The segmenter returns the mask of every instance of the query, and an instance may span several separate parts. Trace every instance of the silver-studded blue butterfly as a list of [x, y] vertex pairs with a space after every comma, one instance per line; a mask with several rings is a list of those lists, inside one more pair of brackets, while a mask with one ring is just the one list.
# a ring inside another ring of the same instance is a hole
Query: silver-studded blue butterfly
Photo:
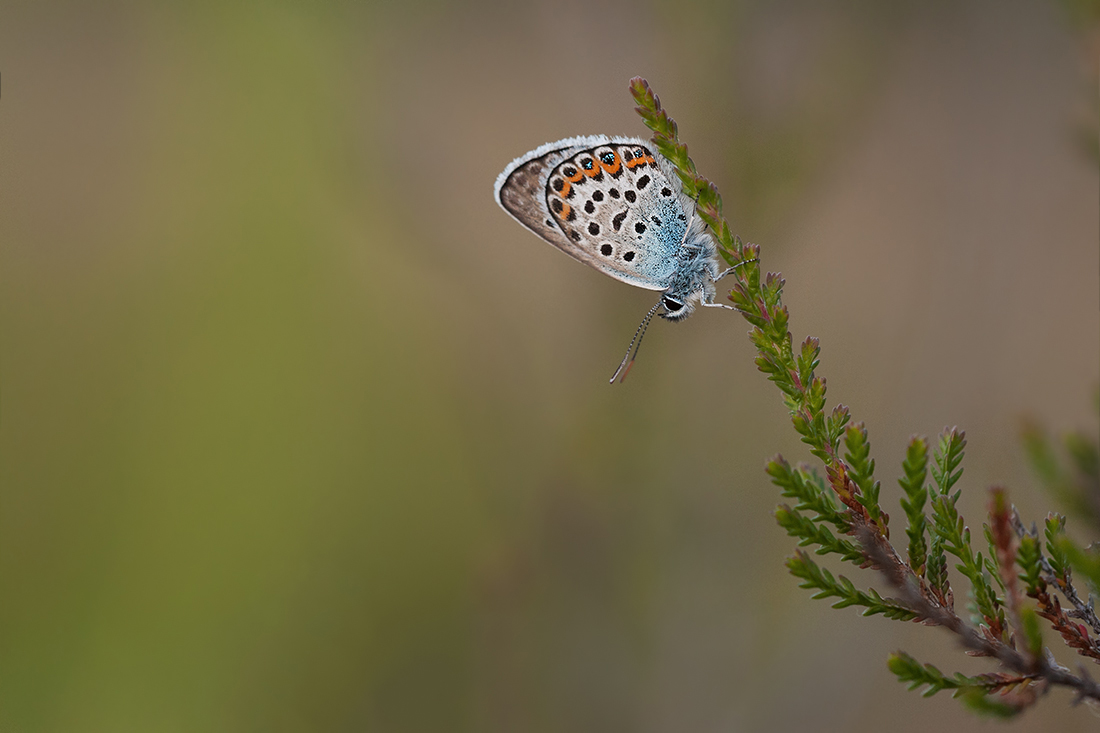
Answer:
[[716, 243], [707, 226], [695, 214], [695, 202], [684, 193], [674, 166], [646, 142], [637, 138], [596, 135], [570, 138], [541, 146], [510, 163], [496, 180], [495, 199], [501, 207], [527, 229], [574, 258], [614, 278], [645, 289], [663, 291], [661, 298], [645, 316], [611, 382], [621, 374], [624, 379], [653, 315], [663, 306], [662, 318], [680, 322], [692, 313], [696, 305], [737, 309], [715, 302], [715, 283], [733, 269], [719, 273]]

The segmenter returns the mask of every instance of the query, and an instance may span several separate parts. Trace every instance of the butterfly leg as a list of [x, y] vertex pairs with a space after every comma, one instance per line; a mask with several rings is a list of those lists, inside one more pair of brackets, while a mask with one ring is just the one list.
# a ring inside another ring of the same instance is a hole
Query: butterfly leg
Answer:
[[[707, 307], [719, 307], [735, 311], [747, 315], [751, 315], [739, 308], [721, 303], [717, 303], [713, 302], [714, 293], [708, 293], [706, 296], [700, 299], [700, 304]], [[712, 283], [720, 280], [744, 265], [758, 261], [755, 258], [739, 262], [720, 273], [713, 279]]]
[[715, 307], [722, 308], [730, 310], [735, 311], [744, 315], [751, 315], [738, 308], [733, 306], [720, 303], [710, 303], [701, 301], [700, 304], [705, 307]]
[[720, 273], [714, 278], [714, 282], [720, 280], [742, 266], [758, 261], [757, 258], [753, 258], [739, 262]]
[[[740, 308], [722, 303], [713, 302], [714, 293], [708, 293], [703, 297], [701, 297], [699, 303], [705, 307], [716, 307], [731, 310], [747, 316], [752, 314], [750, 314]], [[726, 270], [727, 274], [730, 270]]]

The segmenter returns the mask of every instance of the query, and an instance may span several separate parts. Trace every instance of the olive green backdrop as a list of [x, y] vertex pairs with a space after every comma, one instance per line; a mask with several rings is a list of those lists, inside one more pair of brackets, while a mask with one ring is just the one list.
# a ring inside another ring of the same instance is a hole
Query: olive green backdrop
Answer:
[[[578, 2], [542, 3], [3, 3], [0, 17], [0, 731], [572, 731], [959, 730], [980, 726], [945, 695], [926, 702], [891, 679], [884, 659], [899, 647], [950, 670], [981, 671], [936, 630], [871, 619], [811, 601], [782, 567], [792, 544], [769, 516], [779, 497], [761, 469], [774, 452], [806, 460], [775, 391], [754, 368], [745, 322], [727, 312], [703, 312], [682, 324], [656, 323], [626, 384], [605, 384], [652, 298], [563, 257], [512, 222], [491, 200], [494, 177], [511, 159], [548, 140], [597, 132], [644, 135], [625, 86], [632, 75], [647, 76], [671, 112], [701, 171], [719, 183], [734, 230], [763, 246], [764, 268], [784, 272], [795, 337], [820, 335], [830, 394], [869, 422], [888, 511], [898, 515], [895, 479], [908, 435], [958, 423], [970, 433], [963, 513], [979, 525], [986, 485], [1001, 481], [1031, 519], [1050, 509], [1018, 454], [1017, 419], [1029, 413], [1057, 429], [1096, 426], [1089, 401], [1100, 371], [1100, 182], [1078, 132], [1093, 123], [1097, 38], [1054, 3]], [[1095, 718], [1057, 691], [1009, 731], [1092, 730]]]

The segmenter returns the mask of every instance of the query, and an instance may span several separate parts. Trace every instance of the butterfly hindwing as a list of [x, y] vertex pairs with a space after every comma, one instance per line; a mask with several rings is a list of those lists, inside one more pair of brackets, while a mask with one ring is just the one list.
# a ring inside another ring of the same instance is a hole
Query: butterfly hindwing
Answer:
[[501, 207], [524, 226], [545, 240], [571, 254], [571, 245], [545, 208], [544, 190], [549, 172], [572, 151], [580, 149], [578, 143], [582, 137], [544, 145], [513, 161], [498, 177], [495, 188], [495, 197]]
[[653, 290], [667, 289], [673, 278], [677, 253], [684, 239], [691, 202], [683, 196], [679, 180], [661, 156], [652, 154], [646, 142], [633, 138], [590, 136], [547, 144], [514, 161], [498, 178], [496, 192], [498, 203], [527, 228], [576, 259], [629, 284]]

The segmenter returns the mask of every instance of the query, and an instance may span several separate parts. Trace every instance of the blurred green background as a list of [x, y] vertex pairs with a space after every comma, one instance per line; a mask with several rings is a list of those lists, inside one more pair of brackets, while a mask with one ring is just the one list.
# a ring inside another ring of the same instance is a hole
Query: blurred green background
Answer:
[[[494, 177], [510, 160], [546, 141], [593, 132], [645, 135], [625, 87], [631, 75], [647, 76], [676, 120], [702, 172], [719, 183], [734, 230], [763, 246], [763, 267], [784, 272], [795, 338], [820, 335], [830, 392], [870, 424], [888, 511], [899, 516], [895, 479], [908, 435], [958, 423], [971, 437], [963, 512], [978, 525], [987, 484], [1003, 482], [1029, 519], [1052, 508], [1029, 475], [1018, 448], [1018, 418], [1028, 413], [1057, 429], [1093, 425], [1089, 398], [1100, 373], [1100, 179], [1080, 132], [1094, 129], [1098, 34], [1055, 2], [569, 2], [551, 3], [184, 4], [9, 2], [0, 7], [0, 304], [2, 308], [0, 450], [0, 731], [549, 731], [986, 730], [945, 695], [924, 702], [889, 676], [884, 659], [898, 647], [949, 670], [984, 671], [939, 631], [834, 611], [796, 587], [781, 565], [792, 544], [769, 516], [779, 497], [761, 469], [774, 452], [806, 460], [774, 390], [754, 368], [744, 322], [727, 313], [703, 312], [682, 325], [656, 324], [626, 384], [605, 384], [653, 295], [618, 284], [556, 252], [513, 223], [491, 200]], [[1093, 730], [1096, 719], [1058, 690], [1010, 730]]]

